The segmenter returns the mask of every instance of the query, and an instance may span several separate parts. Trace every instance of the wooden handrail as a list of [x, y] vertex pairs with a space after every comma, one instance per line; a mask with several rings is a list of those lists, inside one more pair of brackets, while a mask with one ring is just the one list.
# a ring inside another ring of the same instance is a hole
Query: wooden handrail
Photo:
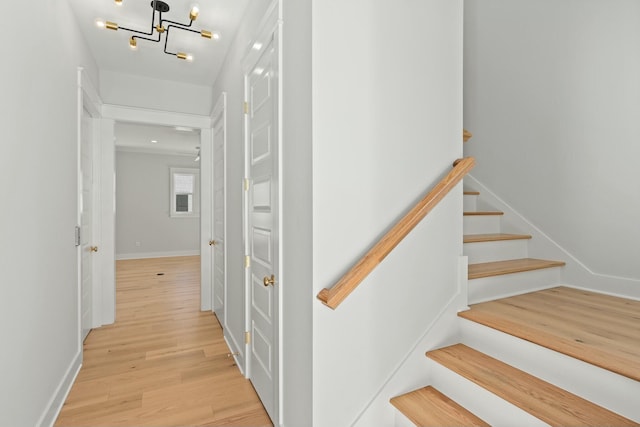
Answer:
[[390, 230], [330, 289], [324, 288], [316, 297], [330, 308], [335, 309], [408, 234], [448, 193], [475, 165], [475, 160], [471, 157], [456, 160], [452, 170], [430, 191]]

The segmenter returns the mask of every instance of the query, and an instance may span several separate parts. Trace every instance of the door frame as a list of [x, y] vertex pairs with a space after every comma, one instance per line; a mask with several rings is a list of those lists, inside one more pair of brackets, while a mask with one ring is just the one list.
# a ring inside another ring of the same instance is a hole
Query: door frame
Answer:
[[[153, 125], [189, 127], [200, 130], [200, 147], [202, 159], [212, 159], [212, 133], [210, 116], [196, 115], [109, 104], [104, 104], [101, 109], [102, 117], [100, 125], [100, 184], [101, 202], [100, 206], [101, 248], [100, 252], [101, 270], [100, 290], [101, 300], [101, 317], [99, 326], [115, 323], [115, 207], [115, 122], [127, 122]], [[209, 239], [203, 236], [211, 236], [211, 189], [212, 165], [211, 161], [203, 161], [200, 166], [201, 193], [200, 232], [200, 253], [207, 253]], [[201, 311], [211, 311], [211, 278], [210, 263], [201, 263]]]
[[[264, 52], [270, 44], [275, 45], [278, 80], [276, 97], [277, 101], [275, 110], [278, 154], [277, 174], [278, 178], [278, 211], [277, 226], [278, 234], [276, 238], [278, 245], [278, 270], [279, 274], [278, 283], [277, 320], [276, 335], [276, 360], [278, 376], [274, 379], [276, 390], [274, 396], [277, 419], [272, 420], [275, 425], [282, 425], [283, 405], [283, 345], [282, 341], [283, 331], [283, 324], [282, 307], [285, 285], [281, 279], [283, 275], [282, 218], [282, 145], [282, 98], [282, 48], [282, 24], [280, 0], [273, 0], [267, 9], [257, 29], [255, 36], [248, 45], [242, 61], [244, 102], [249, 103], [248, 94], [249, 74]], [[244, 158], [244, 166], [245, 190], [249, 171], [250, 162], [249, 137], [249, 119], [246, 109], [243, 120]], [[251, 331], [251, 277], [245, 267], [245, 331]], [[249, 246], [248, 223], [249, 191], [243, 191], [243, 243], [245, 250], [245, 254], [250, 254]], [[245, 341], [244, 373], [247, 378], [251, 379], [251, 339]]]
[[[92, 165], [94, 177], [91, 190], [92, 194], [91, 221], [92, 240], [96, 246], [100, 246], [101, 228], [98, 219], [98, 211], [100, 204], [100, 186], [97, 178], [100, 165], [100, 159], [98, 147], [99, 136], [98, 127], [102, 114], [102, 101], [98, 93], [83, 67], [77, 67], [77, 172], [77, 226], [81, 230], [82, 210], [82, 199], [83, 185], [81, 161], [82, 149], [82, 126], [84, 109], [90, 114], [92, 123], [91, 136], [89, 143], [92, 147]], [[101, 326], [100, 296], [101, 282], [99, 252], [92, 257], [92, 271], [91, 328]], [[79, 324], [78, 333], [78, 342], [81, 353], [83, 348], [82, 341], [82, 245], [77, 245], [77, 276], [78, 320]]]
[[[224, 171], [222, 179], [223, 190], [224, 194], [223, 201], [223, 220], [224, 224], [223, 233], [223, 244], [224, 276], [223, 280], [224, 298], [223, 303], [224, 309], [223, 313], [226, 313], [227, 274], [227, 204], [228, 193], [227, 176], [227, 93], [223, 91], [218, 98], [212, 111], [211, 118], [212, 145], [211, 168], [212, 173], [211, 186], [211, 239], [215, 239], [215, 186], [213, 183], [215, 173], [214, 169], [216, 160], [215, 155], [215, 131], [214, 127], [218, 119], [222, 121], [222, 125], [224, 136], [222, 143], [223, 157], [222, 162]], [[210, 245], [211, 297], [211, 310], [214, 311], [214, 306], [215, 290], [214, 283], [215, 277], [214, 273], [215, 269], [215, 263], [213, 255], [214, 248]], [[226, 314], [223, 319], [217, 318], [225, 330], [226, 328]]]

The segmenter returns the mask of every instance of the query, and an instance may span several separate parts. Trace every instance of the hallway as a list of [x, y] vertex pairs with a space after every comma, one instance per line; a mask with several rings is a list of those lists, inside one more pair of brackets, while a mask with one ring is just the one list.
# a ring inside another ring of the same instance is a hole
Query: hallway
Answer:
[[250, 382], [243, 377], [231, 358], [219, 324], [214, 315], [209, 312], [200, 312], [199, 256], [117, 261], [117, 311], [115, 324], [92, 331], [85, 342], [83, 366], [56, 422], [55, 426], [272, 426], [269, 419]]

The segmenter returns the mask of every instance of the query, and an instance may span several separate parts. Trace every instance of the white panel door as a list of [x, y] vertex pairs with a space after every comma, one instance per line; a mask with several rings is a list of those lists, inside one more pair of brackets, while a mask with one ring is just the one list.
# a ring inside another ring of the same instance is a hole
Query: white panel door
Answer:
[[213, 182], [213, 241], [212, 250], [213, 294], [212, 308], [223, 328], [226, 328], [225, 306], [226, 284], [226, 263], [225, 220], [225, 146], [226, 136], [224, 103], [223, 106], [214, 117], [214, 153]]
[[265, 50], [247, 77], [247, 97], [249, 106], [248, 119], [248, 176], [250, 183], [247, 208], [248, 212], [248, 240], [250, 259], [250, 266], [248, 270], [249, 286], [251, 334], [250, 353], [250, 378], [266, 410], [275, 423], [278, 419], [278, 329], [278, 296], [279, 290], [278, 275], [278, 166], [277, 108], [278, 104], [277, 57], [273, 41]]
[[81, 242], [81, 317], [82, 339], [84, 341], [91, 329], [92, 325], [93, 286], [92, 282], [93, 270], [92, 266], [93, 260], [92, 254], [97, 248], [92, 247], [92, 207], [93, 201], [92, 197], [93, 177], [92, 126], [92, 120], [90, 114], [84, 109], [81, 124], [81, 145], [80, 150], [81, 162], [80, 166], [81, 170], [82, 187], [81, 196]]

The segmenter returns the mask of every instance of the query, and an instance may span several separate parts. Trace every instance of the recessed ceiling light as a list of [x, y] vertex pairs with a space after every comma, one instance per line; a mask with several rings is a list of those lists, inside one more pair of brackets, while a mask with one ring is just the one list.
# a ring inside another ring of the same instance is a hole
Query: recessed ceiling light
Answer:
[[176, 131], [187, 132], [192, 132], [193, 130], [192, 128], [181, 126], [174, 126], [174, 128]]
[[259, 51], [262, 47], [262, 43], [256, 42], [255, 42], [252, 47], [255, 50]]
[[155, 144], [159, 142], [156, 140], [150, 140], [152, 141], [150, 142]]

